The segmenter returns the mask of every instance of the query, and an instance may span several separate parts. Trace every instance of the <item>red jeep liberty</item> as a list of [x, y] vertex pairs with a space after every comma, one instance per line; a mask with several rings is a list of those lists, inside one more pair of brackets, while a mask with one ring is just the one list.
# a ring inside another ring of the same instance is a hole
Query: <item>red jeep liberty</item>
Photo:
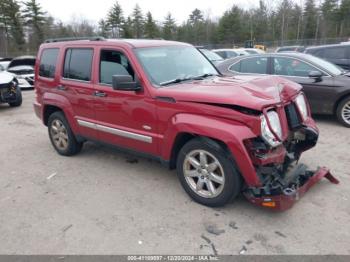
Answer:
[[60, 155], [69, 156], [79, 153], [85, 140], [99, 141], [155, 158], [170, 168], [176, 168], [179, 179], [186, 192], [197, 202], [210, 206], [221, 206], [233, 199], [241, 192], [254, 204], [280, 210], [288, 209], [311, 186], [324, 176], [334, 183], [338, 182], [325, 167], [311, 172], [305, 165], [297, 164], [302, 152], [315, 146], [318, 138], [318, 130], [311, 116], [309, 107], [300, 85], [279, 77], [269, 76], [249, 76], [223, 77], [201, 52], [189, 44], [159, 40], [106, 40], [102, 38], [75, 40], [64, 39], [49, 40], [42, 44], [37, 56], [35, 80], [36, 100], [33, 106], [37, 115], [48, 128], [49, 137], [54, 148]]

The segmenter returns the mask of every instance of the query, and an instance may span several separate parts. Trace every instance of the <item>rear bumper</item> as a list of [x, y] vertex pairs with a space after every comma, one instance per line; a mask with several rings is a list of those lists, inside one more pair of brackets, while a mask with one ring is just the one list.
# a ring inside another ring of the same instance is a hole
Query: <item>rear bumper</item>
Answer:
[[245, 197], [252, 203], [256, 205], [269, 208], [278, 211], [284, 211], [291, 208], [311, 187], [323, 178], [327, 179], [334, 184], [338, 184], [339, 182], [330, 172], [327, 168], [323, 167], [314, 172], [312, 171], [308, 171], [302, 172], [295, 177], [294, 181], [290, 183], [284, 188], [283, 193], [277, 194], [262, 194], [256, 193], [260, 190], [257, 188], [253, 188], [247, 189], [244, 193]]

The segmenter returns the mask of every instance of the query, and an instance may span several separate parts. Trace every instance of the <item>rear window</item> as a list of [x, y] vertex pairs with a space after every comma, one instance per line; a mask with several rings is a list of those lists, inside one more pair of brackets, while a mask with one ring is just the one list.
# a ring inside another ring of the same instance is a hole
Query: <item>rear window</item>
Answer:
[[43, 77], [52, 78], [54, 78], [55, 73], [56, 65], [59, 49], [57, 48], [55, 49], [47, 49], [43, 50], [40, 62], [39, 69], [39, 75]]
[[90, 81], [91, 79], [91, 73], [93, 54], [93, 49], [86, 49], [70, 48], [72, 49], [67, 49], [65, 57], [65, 61], [64, 65], [63, 76], [65, 78], [76, 80], [86, 81]]

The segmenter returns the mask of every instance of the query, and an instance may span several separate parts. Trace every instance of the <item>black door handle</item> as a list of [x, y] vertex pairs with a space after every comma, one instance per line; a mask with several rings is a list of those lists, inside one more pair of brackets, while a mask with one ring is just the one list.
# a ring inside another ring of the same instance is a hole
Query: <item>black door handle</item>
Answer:
[[58, 84], [57, 89], [62, 91], [66, 91], [68, 89], [63, 85], [59, 85]]
[[93, 94], [94, 96], [99, 97], [105, 97], [108, 95], [104, 92], [100, 91], [95, 91]]

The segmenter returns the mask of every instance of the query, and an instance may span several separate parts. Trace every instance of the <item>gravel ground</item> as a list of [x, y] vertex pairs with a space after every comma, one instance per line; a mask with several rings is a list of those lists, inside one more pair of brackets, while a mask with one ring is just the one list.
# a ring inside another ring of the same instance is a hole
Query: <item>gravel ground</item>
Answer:
[[333, 174], [342, 182], [338, 185], [334, 185], [324, 180], [315, 186], [289, 211], [282, 213], [275, 213], [251, 205], [243, 197], [220, 209], [208, 208], [194, 203], [183, 191], [174, 171], [169, 171], [158, 163], [124, 154], [109, 148], [91, 143], [86, 144], [81, 154], [70, 158], [59, 156], [52, 147], [49, 141], [46, 129], [33, 113], [32, 104], [34, 97], [34, 91], [23, 92], [24, 102], [20, 108], [10, 108], [6, 105], [0, 105], [0, 167], [0, 254], [216, 254], [329, 254], [350, 254], [350, 150], [349, 129], [344, 128], [331, 118], [316, 117], [321, 133], [320, 140], [317, 147], [304, 154], [301, 161], [315, 168], [320, 164], [331, 168]]

